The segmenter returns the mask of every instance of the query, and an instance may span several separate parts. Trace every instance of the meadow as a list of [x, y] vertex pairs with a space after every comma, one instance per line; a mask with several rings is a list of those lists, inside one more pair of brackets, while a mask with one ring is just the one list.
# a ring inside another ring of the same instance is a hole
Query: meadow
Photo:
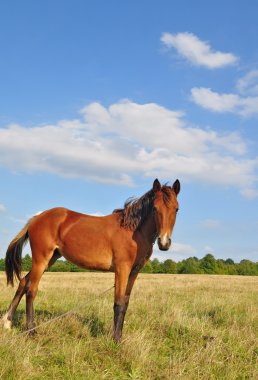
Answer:
[[[25, 300], [21, 302], [15, 318], [13, 330], [9, 332], [0, 328], [0, 379], [16, 380], [49, 379], [125, 379], [203, 379], [207, 380], [214, 379], [258, 379], [257, 361], [258, 301], [258, 278], [246, 276], [140, 274], [132, 293], [123, 333], [123, 340], [121, 344], [115, 344], [112, 340], [113, 302], [113, 289], [104, 292], [113, 285], [114, 275], [110, 273], [44, 273], [35, 303], [36, 321], [39, 326], [37, 335], [31, 338], [24, 334], [25, 320]], [[0, 273], [0, 315], [4, 313], [10, 302], [15, 290], [5, 285], [5, 275]], [[61, 318], [53, 319], [68, 311], [74, 311]]]

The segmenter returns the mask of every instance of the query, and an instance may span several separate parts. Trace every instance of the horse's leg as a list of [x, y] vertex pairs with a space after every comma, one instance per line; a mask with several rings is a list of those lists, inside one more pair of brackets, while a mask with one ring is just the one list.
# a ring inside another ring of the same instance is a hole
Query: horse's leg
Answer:
[[127, 307], [126, 304], [126, 292], [130, 270], [126, 265], [120, 269], [116, 269], [115, 276], [115, 291], [114, 314], [114, 322], [113, 339], [117, 342], [121, 341], [124, 319]]
[[[30, 278], [30, 271], [26, 276], [21, 279], [18, 288], [12, 301], [6, 313], [3, 317], [2, 320], [5, 329], [11, 329], [12, 324], [12, 320], [16, 310], [23, 296], [26, 292], [28, 287], [28, 285]], [[55, 250], [53, 255], [50, 260], [48, 264], [48, 268], [52, 266], [61, 256], [57, 250]]]
[[33, 258], [32, 254], [32, 268], [30, 274], [30, 280], [26, 292], [26, 324], [27, 330], [33, 330], [29, 333], [35, 334], [34, 311], [33, 303], [37, 294], [39, 282], [44, 272], [50, 263], [53, 264], [60, 255], [53, 255], [53, 250], [48, 250], [48, 252], [37, 253]]
[[[144, 263], [135, 266], [130, 272], [129, 277], [127, 272], [123, 273], [123, 276], [119, 276], [119, 272], [116, 272], [115, 291], [114, 317], [114, 332], [113, 336], [114, 340], [118, 342], [121, 340], [124, 321], [125, 316], [129, 303], [131, 293], [133, 286], [141, 268], [143, 267]], [[125, 282], [125, 278], [129, 279]]]
[[127, 310], [131, 293], [133, 286], [137, 277], [139, 273], [139, 269], [137, 268], [136, 268], [132, 270], [129, 277], [127, 286], [126, 290], [125, 305], [126, 306], [125, 313]]
[[43, 263], [41, 263], [36, 265], [36, 264], [32, 266], [32, 270], [31, 270], [29, 286], [26, 293], [26, 324], [27, 330], [35, 329], [33, 328], [35, 327], [34, 320], [34, 313], [33, 302], [36, 296], [39, 282], [47, 266]]
[[26, 276], [21, 279], [18, 288], [12, 301], [6, 313], [3, 317], [2, 320], [6, 329], [11, 329], [13, 316], [21, 300], [21, 299], [26, 292], [26, 288], [29, 280], [30, 271]]
[[120, 316], [120, 326], [118, 326], [118, 328], [120, 327], [121, 329], [121, 336], [124, 322], [125, 314], [126, 314], [129, 303], [129, 301], [132, 289], [136, 279], [139, 273], [139, 268], [136, 268], [132, 270], [129, 276], [126, 288], [125, 295], [125, 303], [123, 311]]

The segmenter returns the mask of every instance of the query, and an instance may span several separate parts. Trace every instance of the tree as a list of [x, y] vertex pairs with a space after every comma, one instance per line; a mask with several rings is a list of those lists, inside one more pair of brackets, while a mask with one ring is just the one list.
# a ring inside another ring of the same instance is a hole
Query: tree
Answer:
[[216, 261], [213, 255], [211, 254], [206, 254], [200, 261], [200, 267], [204, 272], [205, 273], [211, 274], [218, 273], [218, 269]]
[[229, 258], [225, 260], [225, 264], [230, 265], [234, 265], [235, 264], [233, 260], [230, 258]]
[[159, 262], [160, 261], [156, 258], [153, 260], [152, 261], [153, 273], [164, 273], [163, 264]]
[[5, 264], [4, 259], [0, 259], [0, 271], [4, 271], [5, 269]]
[[[243, 260], [239, 263], [235, 263], [232, 259], [229, 258], [225, 260], [221, 259], [216, 260], [212, 254], [208, 254], [199, 260], [197, 257], [190, 257], [177, 263], [170, 259], [165, 260], [164, 262], [160, 262], [157, 258], [151, 261], [149, 259], [141, 271], [143, 273], [165, 273], [200, 274], [221, 274], [258, 276], [258, 264], [249, 260]], [[80, 268], [66, 260], [60, 259], [52, 266], [46, 270], [53, 272], [84, 272], [89, 270]], [[31, 271], [32, 259], [30, 255], [26, 254], [22, 260], [23, 271]], [[3, 257], [0, 261], [0, 271], [5, 271], [5, 260]]]
[[68, 272], [72, 271], [69, 269], [71, 269], [69, 263], [66, 261], [59, 260], [61, 261], [57, 261], [54, 265], [49, 268], [49, 271], [52, 272]]
[[168, 259], [164, 261], [163, 266], [164, 273], [170, 273], [172, 274], [177, 273], [177, 266], [176, 262], [172, 261], [174, 260]]
[[226, 265], [224, 260], [222, 259], [218, 259], [216, 263], [217, 265], [219, 275], [220, 274], [227, 274], [227, 265]]
[[258, 265], [249, 260], [243, 259], [245, 260], [241, 260], [238, 266], [237, 270], [238, 274], [243, 275], [250, 275], [250, 276], [254, 275], [258, 275]]
[[152, 263], [149, 259], [144, 266], [141, 271], [143, 273], [153, 273], [153, 270]]
[[67, 262], [69, 265], [71, 273], [72, 272], [78, 272], [87, 271], [86, 269], [82, 269], [80, 268], [76, 265], [72, 263], [68, 262]]
[[191, 257], [187, 259], [182, 261], [180, 266], [178, 270], [178, 273], [190, 274], [194, 274], [203, 273], [200, 267], [199, 262], [195, 260], [196, 259]]
[[22, 266], [23, 270], [27, 272], [31, 270], [32, 262], [31, 256], [28, 254], [26, 254], [24, 258], [22, 260]]
[[232, 265], [232, 264], [228, 265], [227, 266], [227, 274], [232, 275], [236, 275], [238, 274], [237, 269], [237, 268], [236, 264]]

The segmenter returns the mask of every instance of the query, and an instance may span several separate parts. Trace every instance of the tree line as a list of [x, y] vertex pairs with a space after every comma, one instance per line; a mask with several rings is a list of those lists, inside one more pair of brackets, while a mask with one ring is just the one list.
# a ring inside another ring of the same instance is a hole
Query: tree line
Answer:
[[[141, 272], [146, 273], [159, 273], [182, 274], [214, 274], [237, 275], [241, 275], [258, 276], [258, 262], [254, 262], [245, 259], [240, 261], [240, 263], [236, 263], [231, 259], [229, 258], [225, 260], [221, 259], [217, 259], [211, 254], [206, 254], [201, 260], [196, 257], [191, 257], [178, 262], [168, 259], [163, 262], [161, 262], [156, 258], [147, 262]], [[51, 272], [78, 272], [89, 271], [80, 268], [65, 260], [59, 260], [47, 270]], [[31, 256], [27, 254], [22, 261], [23, 270], [28, 272], [31, 268]], [[4, 259], [0, 259], [0, 271], [5, 270], [5, 264]]]

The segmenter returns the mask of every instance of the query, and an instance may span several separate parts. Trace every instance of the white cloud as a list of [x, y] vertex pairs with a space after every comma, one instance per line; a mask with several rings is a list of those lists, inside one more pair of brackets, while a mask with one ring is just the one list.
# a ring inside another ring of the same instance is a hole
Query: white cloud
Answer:
[[231, 65], [236, 63], [238, 59], [236, 56], [231, 53], [225, 53], [218, 51], [213, 51], [211, 47], [208, 43], [201, 40], [192, 33], [184, 32], [176, 34], [167, 33], [163, 33], [161, 39], [162, 43], [168, 48], [173, 48], [177, 50], [178, 54], [182, 56], [188, 60], [193, 64], [199, 66], [203, 66], [210, 69], [222, 68], [228, 65]]
[[28, 218], [29, 220], [32, 216], [25, 218], [18, 218], [10, 215], [9, 217], [8, 215], [8, 219], [10, 219], [13, 223], [17, 224], [21, 224], [23, 225], [28, 222]]
[[238, 80], [236, 84], [236, 87], [239, 93], [245, 95], [258, 95], [258, 70], [251, 70], [243, 77]]
[[245, 188], [241, 190], [241, 193], [243, 197], [249, 200], [250, 200], [254, 199], [258, 197], [258, 190], [253, 188]]
[[204, 253], [205, 255], [209, 253], [212, 254], [214, 254], [214, 250], [211, 246], [207, 245], [204, 247]]
[[5, 212], [6, 211], [6, 207], [2, 204], [0, 204], [0, 213]]
[[193, 246], [189, 244], [179, 243], [173, 242], [171, 248], [167, 251], [166, 252], [160, 251], [157, 244], [154, 245], [153, 255], [151, 259], [157, 258], [161, 261], [163, 261], [167, 259], [171, 259], [175, 261], [180, 261], [187, 258], [191, 256], [195, 256], [196, 254], [196, 250]]
[[89, 214], [89, 215], [98, 217], [102, 217], [106, 215], [101, 212], [97, 211], [97, 212]]
[[191, 95], [192, 99], [196, 104], [200, 105], [204, 108], [217, 112], [234, 112], [236, 108], [239, 104], [239, 98], [237, 95], [227, 94], [219, 94], [215, 92], [208, 88], [198, 88], [196, 87], [191, 89]]
[[178, 243], [174, 242], [172, 248], [173, 252], [177, 253], [175, 254], [187, 255], [187, 257], [191, 256], [196, 254], [196, 249], [192, 246], [188, 244]]
[[36, 126], [29, 128], [17, 125], [12, 125], [0, 129], [0, 164], [16, 171], [34, 172], [39, 171], [57, 174], [65, 177], [86, 179], [99, 182], [120, 184], [129, 186], [133, 184], [136, 175], [154, 178], [158, 176], [162, 180], [171, 180], [178, 178], [185, 180], [222, 185], [233, 186], [244, 192], [247, 188], [255, 190], [255, 184], [257, 177], [258, 158], [247, 158], [248, 146], [242, 137], [236, 133], [219, 134], [212, 129], [208, 130], [199, 128], [188, 127], [183, 118], [183, 113], [165, 108], [153, 103], [147, 104], [139, 104], [129, 101], [123, 101], [106, 108], [99, 103], [92, 103], [83, 108], [81, 112], [81, 117], [75, 120], [63, 120], [55, 125]]
[[209, 230], [216, 230], [221, 227], [221, 222], [219, 220], [213, 219], [206, 219], [201, 222], [201, 226]]
[[243, 97], [236, 94], [220, 94], [211, 90], [210, 88], [198, 88], [196, 87], [191, 89], [191, 99], [197, 104], [204, 108], [215, 112], [222, 113], [229, 112], [241, 115], [241, 116], [248, 117], [258, 114], [258, 96], [254, 97]]

